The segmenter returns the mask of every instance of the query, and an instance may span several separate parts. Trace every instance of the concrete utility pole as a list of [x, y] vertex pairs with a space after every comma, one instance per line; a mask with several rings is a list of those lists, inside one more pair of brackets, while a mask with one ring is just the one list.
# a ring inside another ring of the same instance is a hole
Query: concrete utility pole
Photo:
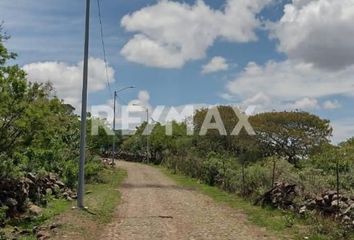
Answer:
[[81, 122], [80, 145], [80, 151], [79, 174], [78, 179], [77, 204], [78, 208], [84, 208], [84, 187], [85, 181], [84, 177], [85, 163], [86, 137], [86, 129], [87, 107], [87, 96], [88, 74], [88, 66], [89, 44], [89, 35], [90, 13], [90, 0], [86, 0], [86, 10], [85, 33], [85, 38], [84, 55], [83, 78], [82, 98], [81, 117]]

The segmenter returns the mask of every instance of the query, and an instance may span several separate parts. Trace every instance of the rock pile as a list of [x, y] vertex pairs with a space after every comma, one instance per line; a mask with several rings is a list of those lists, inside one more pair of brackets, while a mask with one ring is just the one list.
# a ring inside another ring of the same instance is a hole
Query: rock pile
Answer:
[[104, 167], [111, 167], [115, 164], [112, 162], [112, 158], [102, 158], [102, 163]]
[[265, 205], [269, 205], [277, 208], [286, 209], [294, 209], [295, 207], [294, 200], [297, 195], [296, 185], [292, 184], [284, 183], [276, 183], [274, 187], [262, 195], [261, 197], [257, 199], [255, 204], [264, 206]]
[[265, 193], [257, 199], [255, 204], [260, 205], [266, 205], [271, 206], [282, 209], [289, 209], [297, 212], [302, 215], [314, 211], [324, 216], [333, 217], [338, 220], [343, 224], [351, 228], [354, 228], [354, 196], [350, 197], [347, 197], [337, 193], [336, 191], [327, 191], [319, 196], [302, 200], [296, 199], [299, 203], [295, 203], [295, 199], [299, 194], [296, 185], [284, 183], [277, 183], [274, 187]]
[[137, 162], [143, 162], [146, 158], [146, 154], [135, 153], [120, 151], [118, 154], [119, 158], [124, 159], [128, 161]]
[[304, 204], [300, 206], [298, 210], [300, 214], [305, 214], [306, 212], [315, 210], [315, 211], [326, 216], [332, 216], [339, 220], [343, 223], [354, 228], [354, 196], [350, 197], [347, 197], [337, 193], [336, 191], [328, 191], [315, 198], [305, 200]]
[[[115, 155], [116, 159], [123, 159], [127, 161], [138, 162], [143, 162], [146, 158], [146, 154], [128, 152], [124, 151], [117, 151]], [[111, 159], [113, 155], [112, 152], [108, 152], [108, 151], [104, 153], [103, 152], [102, 157], [107, 160]]]
[[76, 199], [76, 194], [69, 189], [63, 182], [59, 180], [58, 175], [51, 173], [45, 176], [37, 176], [31, 173], [28, 173], [27, 176], [19, 179], [13, 179], [9, 178], [5, 179], [0, 179], [0, 208], [5, 206], [7, 210], [6, 213], [7, 217], [14, 217], [19, 214], [23, 213], [30, 209], [35, 212], [40, 211], [33, 204], [42, 205], [46, 205], [46, 196], [51, 195], [57, 198], [63, 197], [68, 200]]

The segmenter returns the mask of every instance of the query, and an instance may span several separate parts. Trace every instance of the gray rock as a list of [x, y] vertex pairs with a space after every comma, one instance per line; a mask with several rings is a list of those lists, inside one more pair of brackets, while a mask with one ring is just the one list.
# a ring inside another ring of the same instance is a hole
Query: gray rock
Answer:
[[12, 198], [7, 198], [5, 201], [5, 205], [9, 207], [14, 207], [18, 204], [17, 200], [16, 200]]
[[305, 213], [307, 208], [305, 207], [307, 206], [302, 206], [299, 210], [299, 214], [304, 214]]
[[343, 208], [347, 208], [348, 206], [345, 202], [338, 200], [340, 201], [336, 200], [334, 200], [331, 202], [331, 206], [333, 207], [337, 207], [338, 209], [338, 207], [342, 209]]
[[47, 196], [48, 195], [52, 195], [53, 194], [53, 190], [51, 188], [47, 188], [46, 191]]
[[61, 181], [57, 180], [59, 181], [56, 181], [56, 186], [57, 184], [60, 188], [64, 188], [65, 186], [65, 184]]
[[350, 222], [351, 220], [351, 218], [347, 216], [345, 216], [342, 218], [342, 222], [347, 223], [345, 222]]
[[326, 192], [326, 195], [329, 195], [331, 197], [337, 193], [336, 191], [330, 190]]
[[347, 214], [348, 213], [353, 209], [354, 211], [354, 204], [352, 204], [342, 212], [344, 213], [342, 214]]
[[36, 176], [32, 173], [28, 173], [27, 176], [32, 182], [35, 182], [36, 180]]
[[306, 206], [307, 208], [313, 210], [315, 207], [316, 209], [316, 201], [314, 200], [310, 201], [306, 204]]

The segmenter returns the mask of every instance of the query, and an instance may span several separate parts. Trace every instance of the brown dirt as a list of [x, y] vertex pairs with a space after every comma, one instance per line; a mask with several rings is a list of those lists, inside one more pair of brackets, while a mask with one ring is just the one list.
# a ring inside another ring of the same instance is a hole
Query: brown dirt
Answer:
[[145, 165], [120, 161], [118, 167], [126, 169], [129, 175], [121, 187], [122, 199], [112, 223], [105, 227], [102, 234], [98, 239], [133, 240], [226, 240], [244, 240], [267, 239], [277, 239], [263, 229], [248, 223], [246, 215], [236, 210], [215, 202], [210, 198], [195, 191], [177, 186], [175, 182], [160, 172], [158, 169]]

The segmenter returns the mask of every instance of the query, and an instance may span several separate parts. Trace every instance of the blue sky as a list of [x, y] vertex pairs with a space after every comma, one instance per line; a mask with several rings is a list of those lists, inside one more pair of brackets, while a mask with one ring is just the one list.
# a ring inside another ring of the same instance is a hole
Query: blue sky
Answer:
[[[132, 85], [138, 88], [126, 91], [119, 96], [126, 102], [139, 98], [152, 108], [157, 105], [180, 106], [187, 104], [228, 104], [233, 103], [243, 106], [256, 105], [258, 111], [303, 109], [332, 120], [335, 131], [335, 142], [354, 135], [354, 115], [352, 107], [354, 84], [352, 78], [354, 71], [354, 41], [351, 26], [354, 19], [354, 1], [350, 0], [250, 0], [161, 1], [139, 0], [101, 0], [102, 17], [112, 90]], [[74, 105], [80, 105], [80, 62], [83, 56], [84, 0], [1, 0], [0, 5], [0, 20], [4, 20], [4, 28], [12, 38], [5, 44], [20, 55], [15, 62], [24, 67], [32, 81], [52, 81], [57, 90], [58, 95]], [[94, 64], [90, 80], [91, 90], [89, 96], [89, 105], [110, 104], [111, 94], [107, 87], [104, 70], [97, 6], [96, 0], [92, 0], [90, 55]]]

